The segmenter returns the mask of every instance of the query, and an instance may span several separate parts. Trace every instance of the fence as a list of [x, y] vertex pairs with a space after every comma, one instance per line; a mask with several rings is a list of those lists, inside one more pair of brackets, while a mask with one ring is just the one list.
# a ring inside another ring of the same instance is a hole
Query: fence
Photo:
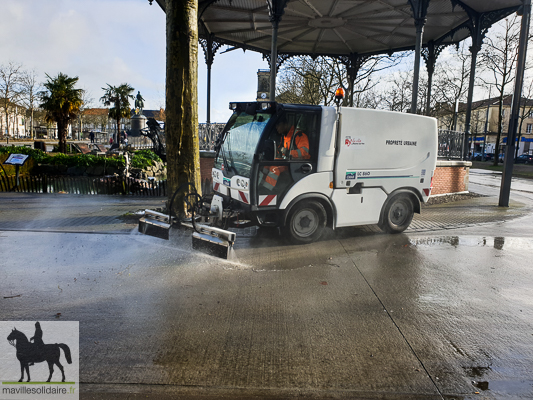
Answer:
[[465, 132], [460, 132], [440, 129], [438, 132], [438, 156], [439, 158], [464, 160], [464, 144]]
[[[10, 192], [8, 191], [31, 193], [62, 193], [86, 195], [121, 195], [144, 196], [157, 196], [168, 197], [168, 186], [166, 180], [141, 180], [132, 178], [116, 177], [101, 177], [67, 176], [29, 175], [24, 175], [19, 177], [19, 184], [16, 188], [16, 176], [10, 176], [0, 175], [0, 192]], [[201, 181], [202, 192], [204, 195], [212, 192], [212, 182], [209, 177]]]
[[[224, 128], [226, 124], [218, 123], [207, 124], [205, 123], [200, 123], [198, 133], [200, 150], [205, 150], [210, 151], [214, 150], [215, 143], [218, 136]], [[128, 136], [128, 145], [136, 149], [153, 149], [153, 144], [149, 138], [142, 136], [138, 137]], [[164, 144], [164, 133], [160, 137]]]
[[205, 123], [199, 123], [199, 134], [200, 150], [205, 150], [210, 151], [214, 150], [215, 143], [218, 136], [221, 133], [225, 126], [225, 124], [221, 123], [213, 123], [209, 124]]
[[137, 150], [140, 149], [150, 149], [154, 148], [152, 140], [147, 137], [143, 136], [138, 137], [128, 136], [128, 145], [132, 147]]
[[148, 196], [167, 196], [167, 180], [159, 181], [151, 180], [147, 181], [130, 178], [116, 177], [99, 177], [65, 176], [27, 175], [19, 176], [19, 186], [16, 188], [16, 180], [15, 176], [10, 176], [0, 175], [0, 191], [5, 192], [10, 191], [32, 193], [61, 193], [94, 195], [98, 194], [113, 195], [120, 194], [125, 195]]

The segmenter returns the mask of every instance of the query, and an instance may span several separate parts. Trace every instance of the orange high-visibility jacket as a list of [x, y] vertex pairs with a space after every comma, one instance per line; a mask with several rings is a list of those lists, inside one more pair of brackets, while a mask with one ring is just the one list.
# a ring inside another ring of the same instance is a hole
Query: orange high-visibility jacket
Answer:
[[271, 192], [275, 187], [277, 183], [280, 174], [288, 169], [284, 166], [265, 166], [262, 171], [260, 175], [259, 185], [264, 187]]
[[[308, 159], [310, 158], [309, 149], [309, 141], [307, 135], [301, 131], [297, 131], [294, 143], [295, 150], [290, 151], [292, 158], [299, 158]], [[290, 148], [291, 141], [295, 131], [294, 125], [285, 136], [283, 145], [286, 149]]]

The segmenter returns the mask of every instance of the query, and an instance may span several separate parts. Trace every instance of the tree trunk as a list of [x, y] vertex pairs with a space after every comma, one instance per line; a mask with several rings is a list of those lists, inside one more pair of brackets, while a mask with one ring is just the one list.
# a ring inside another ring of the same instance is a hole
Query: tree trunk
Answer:
[[120, 130], [120, 117], [118, 117], [116, 123], [117, 121], [115, 137], [113, 144], [119, 144]]
[[9, 138], [10, 127], [9, 120], [9, 112], [7, 106], [5, 111], [6, 121], [6, 134]]
[[117, 92], [117, 100], [115, 103], [116, 121], [117, 119], [116, 132], [114, 142], [115, 143], [119, 143], [120, 131], [120, 123], [121, 117], [120, 115], [121, 105], [119, 97]]
[[500, 144], [502, 129], [502, 119], [503, 97], [503, 90], [500, 94], [499, 100], [499, 104], [498, 111], [499, 109], [498, 121], [498, 125], [496, 142], [495, 151], [495, 155], [493, 163], [493, 166], [497, 166], [499, 161]]
[[31, 112], [30, 129], [30, 134], [31, 140], [33, 140], [35, 139], [34, 130], [34, 111], [32, 107]]
[[62, 153], [66, 154], [67, 152], [67, 133], [66, 131], [68, 126], [66, 122], [61, 120], [57, 121], [57, 125], [59, 140], [59, 152]]
[[[198, 9], [198, 0], [166, 0], [166, 7], [167, 49], [166, 58], [166, 122], [165, 129], [167, 153], [168, 187], [169, 200], [177, 189], [182, 185], [189, 183], [193, 184], [200, 195], [201, 185], [199, 151], [197, 93], [198, 35], [197, 13]], [[179, 214], [183, 214], [184, 206], [182, 193], [177, 197], [178, 201], [173, 207]], [[189, 192], [188, 188], [183, 194]]]

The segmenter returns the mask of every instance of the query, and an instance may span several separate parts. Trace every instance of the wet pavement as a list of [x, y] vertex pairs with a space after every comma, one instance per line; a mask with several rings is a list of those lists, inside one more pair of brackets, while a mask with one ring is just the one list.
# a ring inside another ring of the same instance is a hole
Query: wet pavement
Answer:
[[246, 230], [237, 240], [234, 260], [226, 261], [192, 251], [189, 233], [173, 232], [170, 242], [138, 234], [133, 223], [116, 217], [143, 208], [160, 206], [162, 199], [91, 196], [0, 194], [0, 320], [55, 320], [58, 312], [63, 320], [80, 321], [80, 372], [82, 399], [176, 398], [211, 399], [217, 398], [466, 399], [533, 399], [533, 271], [531, 264], [533, 249], [531, 212], [533, 191], [526, 180], [514, 182], [510, 208], [497, 208], [497, 177], [472, 171], [470, 189], [486, 196], [424, 208], [406, 234], [386, 235], [371, 227], [345, 229], [309, 246], [291, 246], [269, 231]]

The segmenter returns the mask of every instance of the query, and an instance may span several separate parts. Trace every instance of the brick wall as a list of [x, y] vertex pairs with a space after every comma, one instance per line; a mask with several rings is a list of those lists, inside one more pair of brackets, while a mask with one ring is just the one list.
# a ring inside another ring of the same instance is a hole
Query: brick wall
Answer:
[[433, 189], [430, 195], [436, 195], [443, 194], [464, 192], [468, 191], [469, 169], [471, 165], [471, 162], [459, 161], [438, 161], [433, 180]]
[[210, 152], [200, 152], [200, 167], [202, 180], [206, 179], [210, 179], [212, 175], [212, 170], [214, 163], [214, 153]]
[[200, 151], [200, 167], [202, 187], [202, 192], [204, 195], [212, 191], [212, 169], [214, 164], [215, 156], [215, 152], [204, 151]]
[[[468, 187], [469, 169], [472, 162], [458, 161], [442, 161], [438, 160], [436, 169], [433, 180], [433, 188], [431, 194], [434, 195], [463, 192], [468, 191]], [[200, 164], [202, 184], [202, 192], [205, 194], [211, 192], [212, 188], [212, 177], [211, 173], [214, 163], [214, 152], [200, 152]]]

